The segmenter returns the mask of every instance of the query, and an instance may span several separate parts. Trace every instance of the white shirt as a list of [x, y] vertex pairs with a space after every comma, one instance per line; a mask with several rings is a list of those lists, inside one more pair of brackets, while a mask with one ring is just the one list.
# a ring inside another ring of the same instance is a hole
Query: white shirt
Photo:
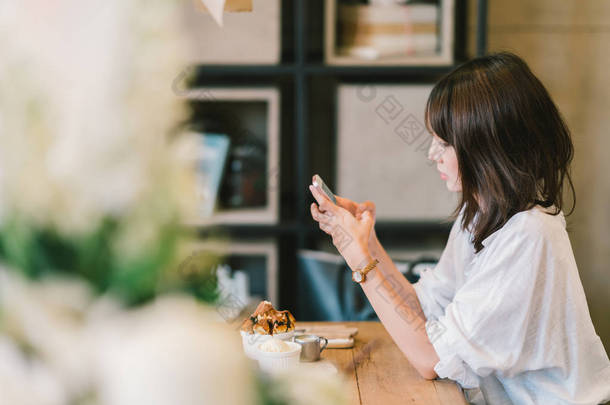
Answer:
[[453, 225], [447, 244], [437, 265], [432, 269], [425, 269], [414, 287], [427, 319], [426, 331], [440, 359], [434, 369], [439, 377], [455, 380], [463, 387], [467, 399], [474, 404], [546, 404], [596, 404], [610, 400], [610, 362], [599, 337], [594, 330], [568, 236], [563, 211], [556, 216], [547, 214], [542, 206], [537, 205], [532, 209], [515, 214], [504, 226], [483, 240], [484, 248], [475, 255], [471, 232], [461, 230], [462, 211]]

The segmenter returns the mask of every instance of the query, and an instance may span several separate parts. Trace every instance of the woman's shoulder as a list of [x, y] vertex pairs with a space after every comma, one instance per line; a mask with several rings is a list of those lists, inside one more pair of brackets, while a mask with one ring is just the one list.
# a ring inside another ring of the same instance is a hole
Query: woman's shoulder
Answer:
[[[538, 204], [529, 209], [518, 212], [508, 219], [505, 224], [482, 241], [483, 247], [493, 247], [486, 251], [493, 250], [494, 245], [500, 245], [504, 246], [508, 241], [513, 242], [520, 241], [527, 242], [559, 240], [561, 244], [570, 243], [567, 234], [565, 217], [562, 210], [557, 210], [555, 206], [545, 207]], [[450, 233], [449, 240], [458, 239], [462, 239], [472, 245], [472, 229], [473, 223], [469, 225], [468, 229], [462, 229], [462, 222], [464, 211], [463, 206], [454, 222]]]
[[[483, 240], [483, 249], [474, 255], [473, 268], [474, 274], [495, 274], [510, 281], [514, 277], [533, 279], [545, 273], [556, 273], [569, 274], [568, 268], [575, 265], [574, 260], [563, 260], [572, 254], [571, 244], [565, 228], [565, 220], [561, 211], [554, 215], [552, 210], [537, 206], [514, 215], [506, 222], [504, 226]], [[515, 267], [519, 267], [519, 271], [514, 272]], [[552, 276], [547, 280], [554, 280]]]
[[505, 243], [507, 240], [538, 241], [550, 242], [567, 236], [565, 217], [562, 210], [557, 210], [555, 206], [545, 207], [536, 204], [534, 207], [514, 214], [500, 229], [489, 236], [483, 241], [483, 245], [487, 246], [495, 242]]
[[538, 204], [527, 210], [516, 213], [507, 223], [507, 225], [512, 221], [512, 227], [525, 231], [537, 234], [551, 235], [566, 228], [566, 224], [565, 217], [562, 210], [559, 210], [553, 205], [549, 207], [544, 207]]

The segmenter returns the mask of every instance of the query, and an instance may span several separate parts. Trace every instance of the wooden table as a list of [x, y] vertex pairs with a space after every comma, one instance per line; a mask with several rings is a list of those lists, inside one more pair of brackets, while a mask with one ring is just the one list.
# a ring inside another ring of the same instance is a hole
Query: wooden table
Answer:
[[424, 404], [428, 405], [443, 404], [467, 404], [461, 389], [455, 382], [448, 380], [427, 380], [421, 377], [415, 369], [408, 361], [380, 322], [297, 322], [296, 327], [314, 325], [326, 325], [339, 324], [358, 328], [358, 333], [355, 337], [354, 347], [349, 349], [327, 349], [322, 352], [321, 357], [330, 361], [349, 379], [350, 405], [361, 405]]

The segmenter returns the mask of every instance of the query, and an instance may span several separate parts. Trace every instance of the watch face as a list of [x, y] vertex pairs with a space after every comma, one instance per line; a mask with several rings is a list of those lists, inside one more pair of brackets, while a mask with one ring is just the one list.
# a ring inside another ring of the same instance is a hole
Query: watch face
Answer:
[[352, 277], [355, 282], [362, 282], [363, 276], [360, 272], [357, 271], [352, 273]]

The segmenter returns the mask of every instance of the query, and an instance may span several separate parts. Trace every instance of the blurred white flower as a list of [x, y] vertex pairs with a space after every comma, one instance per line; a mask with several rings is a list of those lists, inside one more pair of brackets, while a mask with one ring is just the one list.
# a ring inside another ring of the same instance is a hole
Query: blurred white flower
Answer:
[[[181, 213], [193, 212], [194, 191], [188, 140], [168, 146], [167, 135], [185, 115], [184, 106], [172, 90], [172, 80], [184, 67], [181, 48], [185, 45], [179, 23], [180, 0], [3, 0], [0, 7], [0, 232], [11, 251], [2, 253], [27, 268], [23, 272], [79, 271], [88, 276], [89, 267], [102, 274], [108, 265], [125, 273], [111, 275], [119, 279], [128, 272], [123, 289], [152, 288], [135, 299], [147, 299], [156, 292], [155, 276], [169, 260], [154, 256], [160, 252], [171, 256], [175, 240], [165, 244], [166, 228], [176, 224]], [[0, 405], [55, 405], [76, 404], [97, 405], [252, 404], [256, 399], [251, 363], [243, 354], [239, 333], [221, 319], [218, 312], [187, 297], [165, 297], [139, 309], [125, 310], [112, 295], [97, 296], [92, 287], [104, 290], [106, 279], [93, 286], [77, 278], [44, 277], [34, 282], [0, 266]], [[299, 396], [309, 403], [338, 403], [334, 380], [305, 375], [297, 377], [303, 384], [279, 383], [280, 395]], [[66, 261], [45, 259], [75, 250], [73, 268], [48, 268], [48, 263], [61, 267]], [[95, 238], [107, 219], [115, 221], [118, 234]], [[137, 262], [143, 270], [135, 276], [128, 269]], [[55, 235], [56, 230], [63, 251], [56, 253]], [[1, 226], [15, 221], [14, 228]]]
[[246, 358], [241, 349], [241, 339], [236, 330], [219, 318], [215, 310], [197, 302], [193, 298], [178, 295], [163, 297], [140, 309], [124, 310], [109, 297], [93, 298], [85, 285], [75, 280], [59, 279], [44, 279], [35, 283], [0, 268], [0, 388], [2, 404], [21, 405], [62, 405], [86, 399], [88, 404], [105, 405], [129, 405], [143, 403], [151, 405], [196, 404], [204, 403], [230, 405], [250, 404], [256, 396], [252, 361]]
[[[178, 190], [188, 183], [177, 178], [185, 175], [168, 154], [167, 134], [184, 116], [184, 107], [171, 90], [172, 79], [184, 66], [181, 49], [183, 40], [179, 24], [179, 1], [153, 0], [92, 0], [88, 1], [62, 0], [50, 3], [43, 0], [8, 0], [0, 6], [0, 152], [0, 203], [6, 215], [15, 210], [38, 226], [53, 226], [65, 233], [86, 233], [96, 229], [100, 220], [108, 216], [123, 216], [144, 208], [150, 220], [167, 221], [167, 212], [150, 217], [150, 200], [160, 197], [179, 199], [190, 197], [189, 190]], [[180, 206], [185, 202], [173, 201], [168, 205], [156, 204], [154, 208]]]
[[87, 372], [83, 372], [88, 359], [84, 327], [86, 323], [86, 312], [92, 300], [92, 295], [86, 284], [75, 279], [47, 279], [39, 283], [29, 282], [14, 272], [0, 269], [0, 311], [2, 322], [0, 330], [31, 351], [34, 358], [44, 361], [44, 370], [48, 371], [61, 382], [68, 395], [81, 395], [89, 384]]
[[99, 389], [98, 394], [101, 404], [114, 405], [130, 405], [135, 404], [164, 405], [179, 404], [184, 405], [215, 404], [239, 405], [255, 403], [254, 377], [252, 365], [241, 350], [239, 334], [223, 322], [219, 322], [211, 309], [206, 309], [189, 299], [178, 297], [166, 297], [142, 309], [118, 317], [112, 321], [100, 323], [93, 331], [91, 342], [96, 346], [96, 385]]
[[28, 359], [14, 341], [5, 336], [0, 334], [0, 391], [2, 395], [2, 404], [21, 405], [63, 405], [68, 403], [66, 392], [58, 379], [46, 365], [37, 359]]

